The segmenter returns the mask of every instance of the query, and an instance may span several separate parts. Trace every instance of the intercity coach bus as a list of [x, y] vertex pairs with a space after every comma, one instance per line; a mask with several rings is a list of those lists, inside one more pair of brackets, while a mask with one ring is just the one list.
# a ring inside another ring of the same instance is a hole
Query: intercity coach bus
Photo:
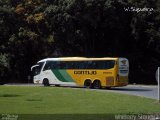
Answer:
[[38, 61], [37, 64], [31, 67], [31, 71], [33, 72], [34, 76], [33, 75], [33, 80], [35, 84], [44, 84], [44, 86], [48, 86], [53, 85], [57, 86], [64, 85], [75, 85], [98, 89], [102, 87], [108, 87], [106, 88], [121, 86], [125, 86], [128, 84], [129, 64], [128, 60], [125, 58], [95, 58], [75, 57], [63, 57], [59, 58], [48, 58]]

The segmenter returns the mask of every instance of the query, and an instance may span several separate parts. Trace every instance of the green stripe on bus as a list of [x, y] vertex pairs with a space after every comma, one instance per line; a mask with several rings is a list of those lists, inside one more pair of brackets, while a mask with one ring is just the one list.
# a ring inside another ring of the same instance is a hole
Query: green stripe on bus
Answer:
[[52, 71], [57, 78], [59, 80], [63, 82], [67, 82], [64, 77], [63, 77], [59, 71], [60, 70], [52, 70]]
[[74, 81], [71, 77], [66, 70], [59, 70], [59, 71], [64, 78], [67, 82], [73, 82]]
[[52, 71], [57, 78], [59, 80], [63, 82], [73, 82], [73, 80], [67, 72], [66, 70], [52, 70]]

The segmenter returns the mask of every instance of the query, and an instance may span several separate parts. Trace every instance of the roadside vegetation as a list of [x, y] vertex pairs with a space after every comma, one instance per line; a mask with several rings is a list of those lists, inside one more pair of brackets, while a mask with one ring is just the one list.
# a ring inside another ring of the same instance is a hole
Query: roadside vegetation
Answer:
[[21, 86], [0, 86], [0, 114], [13, 114], [18, 115], [22, 119], [32, 119], [34, 118], [41, 119], [45, 117], [49, 119], [50, 117], [54, 117], [58, 119], [84, 119], [91, 119], [102, 118], [102, 120], [107, 117], [111, 117], [113, 118], [115, 114], [158, 114], [160, 109], [160, 104], [157, 103], [156, 100], [140, 97], [115, 93], [105, 92], [81, 88], [76, 88], [70, 89], [72, 88], [54, 87], [43, 87]]

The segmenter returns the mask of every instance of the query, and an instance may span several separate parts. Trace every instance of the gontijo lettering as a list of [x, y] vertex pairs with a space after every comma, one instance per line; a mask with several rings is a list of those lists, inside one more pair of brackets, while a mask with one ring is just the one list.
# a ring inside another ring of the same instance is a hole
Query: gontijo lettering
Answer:
[[76, 70], [78, 71], [74, 71], [74, 74], [83, 74], [92, 75], [96, 75], [98, 73], [95, 71], [82, 71]]

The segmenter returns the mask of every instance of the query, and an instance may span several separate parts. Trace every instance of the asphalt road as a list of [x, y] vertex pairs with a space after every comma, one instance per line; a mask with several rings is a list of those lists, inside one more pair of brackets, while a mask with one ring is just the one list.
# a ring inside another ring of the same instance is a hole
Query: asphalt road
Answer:
[[[129, 86], [121, 87], [116, 87], [109, 89], [92, 89], [90, 90], [94, 90], [106, 92], [115, 92], [125, 94], [134, 95], [144, 97], [155, 99], [159, 98], [158, 97], [158, 84], [157, 86], [155, 85], [147, 85], [149, 86], [145, 85], [127, 85]], [[17, 87], [17, 85], [20, 86], [43, 86], [43, 85], [27, 84], [5, 84], [8, 86], [16, 85]], [[69, 87], [73, 88], [78, 88], [80, 87], [73, 86], [69, 86]], [[63, 87], [68, 87], [68, 86], [64, 85]], [[81, 89], [85, 89], [83, 88], [81, 88]]]
[[115, 92], [119, 93], [126, 94], [134, 95], [144, 97], [155, 99], [158, 99], [158, 85], [156, 86], [157, 85], [153, 86], [139, 85], [130, 85], [123, 87], [119, 87], [111, 88], [110, 90], [106, 90], [110, 92]]

